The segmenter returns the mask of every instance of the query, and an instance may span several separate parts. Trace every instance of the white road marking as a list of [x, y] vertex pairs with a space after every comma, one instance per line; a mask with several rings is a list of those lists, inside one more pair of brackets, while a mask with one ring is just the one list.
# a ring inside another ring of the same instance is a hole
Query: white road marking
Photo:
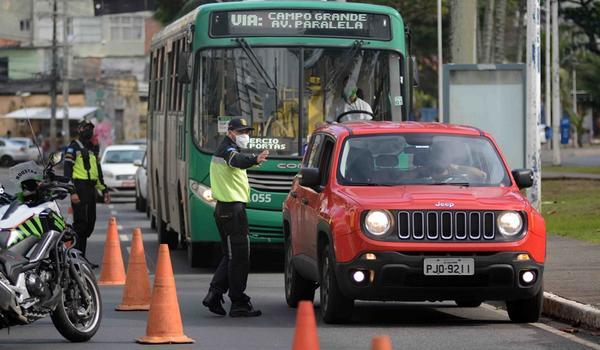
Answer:
[[110, 212], [112, 216], [116, 216], [117, 215], [117, 211], [113, 210], [110, 211]]
[[123, 241], [129, 241], [129, 237], [125, 234], [120, 234], [119, 237], [120, 235], [120, 240]]
[[126, 249], [129, 255], [130, 253], [131, 255], [131, 247], [127, 247]]
[[109, 204], [111, 205], [108, 205], [109, 210], [110, 209], [114, 209], [114, 205], [113, 204]]
[[[568, 333], [563, 332], [559, 330], [545, 324], [537, 322], [538, 323], [529, 323], [529, 325], [546, 331], [579, 344], [583, 345], [595, 350], [600, 350], [600, 344], [597, 344]], [[488, 310], [496, 313], [501, 314], [506, 316], [506, 311], [500, 310], [496, 307], [492, 305], [486, 304], [482, 304], [482, 307]]]
[[123, 226], [121, 225], [117, 225], [117, 229], [119, 230], [123, 230]]

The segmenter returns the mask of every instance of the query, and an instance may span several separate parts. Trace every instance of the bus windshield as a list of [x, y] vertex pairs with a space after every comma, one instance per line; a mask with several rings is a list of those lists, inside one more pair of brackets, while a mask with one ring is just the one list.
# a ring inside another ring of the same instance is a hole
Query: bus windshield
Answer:
[[318, 48], [252, 48], [240, 40], [240, 47], [202, 50], [198, 55], [200, 71], [196, 84], [196, 102], [194, 126], [194, 136], [198, 146], [208, 152], [214, 151], [226, 133], [228, 120], [241, 116], [248, 120], [254, 128], [249, 145], [250, 153], [268, 149], [271, 156], [300, 157], [308, 136], [323, 121], [335, 121], [340, 114], [352, 110], [367, 110], [368, 114], [348, 114], [346, 119], [400, 120], [401, 97], [400, 76], [400, 55], [389, 51], [362, 49], [358, 46], [340, 49]]

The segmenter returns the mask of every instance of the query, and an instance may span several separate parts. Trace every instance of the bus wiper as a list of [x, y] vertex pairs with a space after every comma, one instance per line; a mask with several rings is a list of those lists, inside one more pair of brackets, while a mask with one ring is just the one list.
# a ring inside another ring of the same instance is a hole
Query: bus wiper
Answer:
[[341, 65], [337, 66], [326, 85], [325, 90], [330, 92], [335, 82], [340, 81], [341, 76], [346, 70], [349, 65], [353, 60], [356, 55], [362, 47], [364, 43], [362, 40], [356, 40], [350, 48], [342, 55], [343, 61]]
[[467, 187], [471, 186], [469, 182], [437, 182], [435, 183], [426, 184], [429, 185], [439, 186], [443, 185], [456, 186]]
[[236, 40], [246, 55], [257, 70], [259, 74], [266, 84], [269, 89], [276, 90], [276, 85], [269, 75], [268, 73], [256, 55], [254, 51], [247, 41], [243, 38], [238, 38], [234, 40]]

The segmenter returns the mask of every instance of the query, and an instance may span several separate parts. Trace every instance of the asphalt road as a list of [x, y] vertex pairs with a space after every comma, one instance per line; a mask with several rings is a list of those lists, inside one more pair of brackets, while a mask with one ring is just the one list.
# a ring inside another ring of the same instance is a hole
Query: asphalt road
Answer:
[[[358, 302], [352, 323], [341, 326], [326, 325], [318, 320], [318, 330], [321, 349], [369, 349], [372, 336], [390, 335], [395, 349], [575, 349], [600, 348], [600, 336], [582, 332], [574, 336], [558, 330], [567, 326], [543, 318], [542, 323], [521, 325], [511, 324], [505, 312], [488, 305], [473, 309], [459, 308], [452, 303], [368, 303]], [[153, 346], [153, 348], [240, 350], [245, 349], [290, 349], [295, 327], [295, 311], [287, 307], [284, 300], [282, 266], [282, 254], [265, 251], [253, 252], [253, 265], [247, 293], [252, 296], [254, 304], [264, 312], [262, 317], [251, 319], [236, 319], [212, 315], [200, 303], [207, 290], [212, 271], [208, 269], [192, 269], [187, 266], [185, 250], [171, 252], [185, 334], [197, 341], [192, 345]], [[115, 312], [114, 307], [120, 303], [122, 287], [101, 287], [104, 314], [101, 329], [89, 343], [72, 344], [65, 341], [54, 328], [48, 317], [31, 325], [0, 330], [0, 350], [33, 349], [138, 349], [143, 347], [134, 343], [134, 339], [145, 334], [147, 312]], [[133, 227], [142, 228], [149, 270], [153, 274], [157, 249], [156, 236], [144, 214], [134, 211], [134, 203], [116, 199], [114, 205], [98, 205], [98, 222], [96, 231], [88, 245], [90, 259], [97, 262], [102, 260], [103, 243], [108, 219], [112, 214], [118, 218], [124, 258], [127, 259]], [[0, 183], [6, 172], [0, 169]]]

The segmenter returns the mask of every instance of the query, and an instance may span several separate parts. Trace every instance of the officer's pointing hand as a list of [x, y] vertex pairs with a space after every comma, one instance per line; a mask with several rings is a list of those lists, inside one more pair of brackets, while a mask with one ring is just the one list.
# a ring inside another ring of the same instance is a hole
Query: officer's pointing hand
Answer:
[[264, 151], [260, 153], [257, 157], [257, 162], [260, 163], [264, 162], [266, 160], [269, 153], [269, 151], [268, 150], [264, 150]]
[[74, 193], [72, 194], [71, 195], [71, 200], [73, 204], [78, 204], [80, 202], [80, 198], [79, 198], [78, 194]]

